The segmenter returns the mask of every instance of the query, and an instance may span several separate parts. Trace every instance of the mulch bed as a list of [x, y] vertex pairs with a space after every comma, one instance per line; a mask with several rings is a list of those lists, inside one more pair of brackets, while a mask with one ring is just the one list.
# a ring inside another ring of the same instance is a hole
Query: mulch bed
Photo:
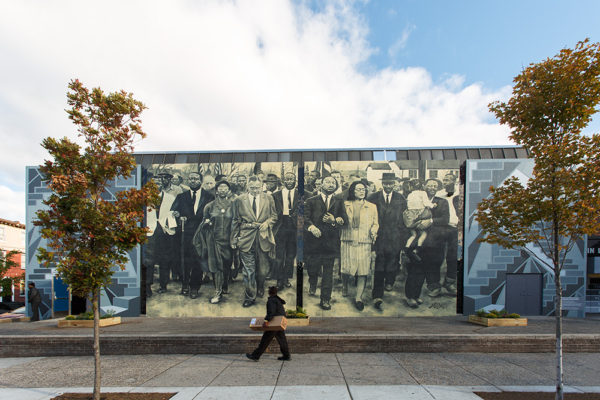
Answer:
[[[174, 396], [177, 393], [122, 393], [116, 392], [114, 393], [101, 393], [101, 400], [167, 400]], [[63, 394], [53, 398], [50, 400], [91, 400], [94, 396], [90, 393], [63, 393]]]
[[[555, 400], [555, 392], [475, 392], [475, 394], [485, 400]], [[600, 393], [564, 393], [564, 400], [600, 400]]]

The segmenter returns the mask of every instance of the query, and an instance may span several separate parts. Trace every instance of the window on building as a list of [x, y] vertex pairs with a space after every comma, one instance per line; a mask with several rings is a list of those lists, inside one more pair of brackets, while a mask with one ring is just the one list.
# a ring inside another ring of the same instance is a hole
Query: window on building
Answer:
[[409, 170], [409, 178], [412, 179], [417, 179], [418, 177], [418, 170], [414, 169], [410, 169], [412, 170]]
[[0, 226], [0, 242], [3, 241], [7, 240], [5, 239], [6, 235], [5, 228], [4, 226]]
[[25, 254], [21, 254], [21, 269], [26, 269], [26, 261]]

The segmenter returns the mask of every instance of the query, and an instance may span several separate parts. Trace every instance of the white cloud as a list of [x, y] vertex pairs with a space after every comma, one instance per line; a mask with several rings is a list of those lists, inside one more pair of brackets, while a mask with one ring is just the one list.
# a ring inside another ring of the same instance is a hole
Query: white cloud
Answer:
[[411, 34], [417, 27], [413, 24], [408, 23], [405, 27], [400, 37], [392, 44], [388, 50], [388, 54], [390, 58], [395, 59], [398, 55], [398, 53], [406, 47], [409, 38]]
[[25, 222], [25, 193], [22, 191], [16, 191], [4, 185], [0, 185], [0, 198], [1, 214], [0, 218], [15, 221]]
[[[508, 91], [490, 92], [480, 84], [465, 86], [461, 77], [454, 76], [441, 83], [433, 82], [428, 72], [423, 68], [387, 69], [368, 75], [361, 72], [361, 66], [374, 51], [366, 39], [368, 30], [364, 20], [347, 1], [334, 2], [318, 13], [291, 2], [278, 0], [201, 1], [106, 1], [100, 2], [50, 1], [0, 2], [0, 103], [0, 138], [3, 150], [0, 162], [0, 184], [12, 187], [23, 185], [25, 165], [40, 165], [45, 155], [39, 144], [45, 136], [75, 136], [75, 130], [64, 114], [66, 85], [71, 78], [78, 78], [88, 86], [100, 86], [107, 91], [122, 89], [132, 92], [150, 108], [142, 116], [148, 137], [137, 146], [138, 151], [312, 148], [436, 146], [508, 144], [506, 129], [496, 124], [486, 109], [490, 101], [507, 95]], [[398, 42], [403, 46], [412, 29], [409, 25]], [[2, 211], [9, 209], [3, 195], [0, 205]]]

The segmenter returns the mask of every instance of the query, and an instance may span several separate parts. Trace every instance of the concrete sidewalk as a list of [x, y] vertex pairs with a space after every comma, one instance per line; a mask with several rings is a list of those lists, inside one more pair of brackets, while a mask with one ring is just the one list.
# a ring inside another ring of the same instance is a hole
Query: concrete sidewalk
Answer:
[[[177, 394], [172, 400], [197, 399], [353, 399], [479, 399], [473, 391], [554, 391], [554, 354], [485, 353], [445, 353], [435, 354], [413, 353], [360, 353], [292, 354], [292, 361], [276, 361], [277, 354], [264, 354], [259, 363], [247, 360], [243, 354], [191, 355], [102, 356], [103, 391], [164, 392]], [[0, 399], [17, 399], [28, 400], [49, 399], [62, 392], [91, 392], [93, 376], [93, 357], [35, 357], [31, 358], [0, 358]], [[567, 392], [600, 392], [600, 357], [595, 353], [565, 354], [565, 383]]]
[[[454, 316], [386, 318], [379, 317], [341, 318], [311, 318], [310, 325], [305, 327], [288, 327], [289, 334], [305, 335], [324, 334], [401, 334], [405, 335], [444, 334], [483, 335], [506, 334], [524, 334], [528, 335], [555, 334], [555, 317], [528, 317], [528, 327], [485, 327], [469, 323], [467, 316], [457, 315]], [[122, 324], [101, 329], [102, 334], [117, 335], [142, 336], [147, 335], [254, 334], [248, 327], [250, 318], [233, 318], [229, 317], [213, 318], [204, 317], [192, 318], [163, 318], [142, 316], [142, 317], [123, 318]], [[0, 325], [0, 336], [13, 335], [31, 336], [40, 335], [59, 335], [67, 336], [90, 335], [91, 330], [87, 328], [57, 328], [57, 320], [47, 320], [31, 323], [10, 323]], [[563, 318], [563, 333], [568, 334], [600, 334], [600, 316], [585, 318]]]
[[[370, 318], [314, 318], [307, 327], [288, 327], [287, 334], [292, 351], [296, 353], [317, 352], [341, 353], [360, 352], [553, 352], [555, 345], [555, 321], [553, 317], [531, 317], [527, 327], [485, 327], [469, 323], [466, 316], [457, 315], [450, 317]], [[138, 318], [124, 318], [122, 324], [101, 329], [101, 342], [102, 354], [110, 355], [127, 354], [188, 354], [245, 353], [251, 349], [261, 333], [248, 329], [249, 318]], [[57, 328], [57, 319], [32, 323], [10, 323], [0, 325], [0, 357], [49, 356], [74, 356], [91, 355], [92, 328]], [[564, 319], [564, 352], [600, 352], [600, 319], [596, 318]]]

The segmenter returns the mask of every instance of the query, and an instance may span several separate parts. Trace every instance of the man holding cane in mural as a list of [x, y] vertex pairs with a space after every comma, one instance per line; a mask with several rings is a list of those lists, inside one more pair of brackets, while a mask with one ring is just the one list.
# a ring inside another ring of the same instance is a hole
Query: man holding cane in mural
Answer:
[[195, 233], [203, 219], [203, 211], [206, 204], [215, 198], [209, 193], [201, 189], [202, 181], [202, 174], [195, 172], [189, 173], [188, 182], [189, 190], [185, 191], [177, 196], [171, 208], [174, 216], [180, 220], [182, 255], [182, 286], [181, 295], [189, 295], [193, 299], [197, 298], [202, 280], [202, 276], [201, 261], [193, 245], [193, 238]]

